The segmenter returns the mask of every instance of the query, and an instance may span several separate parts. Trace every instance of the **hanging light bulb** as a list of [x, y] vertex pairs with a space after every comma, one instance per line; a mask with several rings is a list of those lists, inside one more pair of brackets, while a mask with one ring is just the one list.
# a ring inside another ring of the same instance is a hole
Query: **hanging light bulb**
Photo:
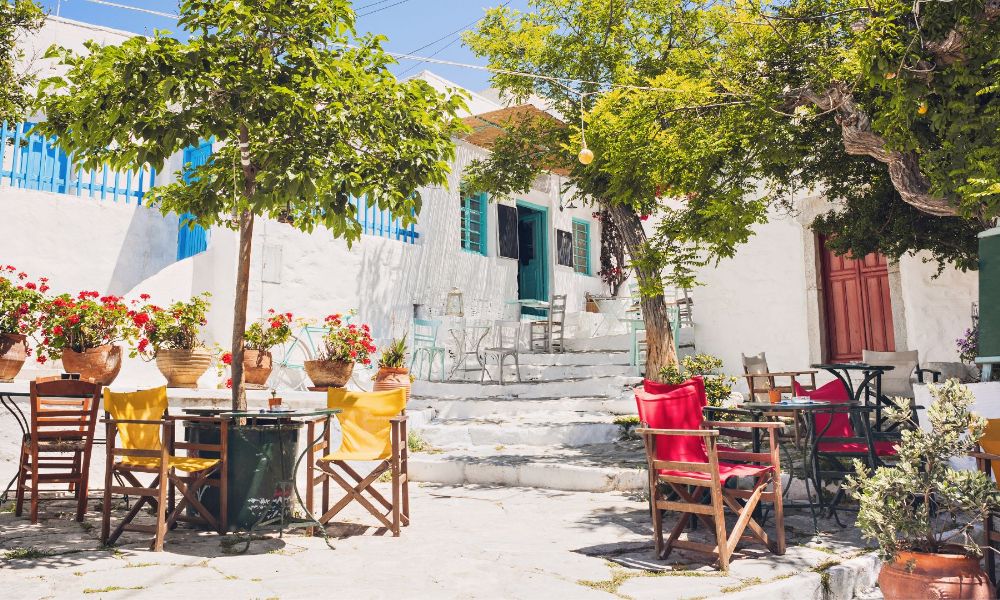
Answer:
[[584, 110], [585, 112], [584, 99], [586, 94], [581, 94], [581, 131], [582, 147], [578, 154], [578, 159], [581, 164], [588, 165], [592, 163], [595, 157], [594, 152], [587, 147], [585, 132], [585, 127]]

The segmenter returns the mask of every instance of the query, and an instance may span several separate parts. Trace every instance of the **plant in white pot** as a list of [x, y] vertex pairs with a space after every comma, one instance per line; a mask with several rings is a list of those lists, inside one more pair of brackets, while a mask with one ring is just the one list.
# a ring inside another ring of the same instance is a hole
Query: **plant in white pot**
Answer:
[[[880, 467], [871, 474], [859, 461], [855, 462], [856, 475], [848, 477], [848, 490], [860, 503], [857, 525], [866, 537], [877, 540], [884, 562], [878, 584], [886, 600], [925, 597], [958, 598], [994, 598], [992, 585], [978, 562], [983, 550], [973, 536], [973, 526], [982, 522], [988, 512], [1000, 509], [1000, 492], [986, 474], [973, 470], [956, 470], [950, 463], [950, 458], [967, 456], [973, 450], [985, 427], [985, 420], [971, 412], [975, 398], [968, 388], [953, 379], [941, 385], [929, 385], [934, 400], [926, 412], [931, 431], [903, 430], [896, 465]], [[901, 423], [909, 412], [891, 411], [890, 418]]]
[[208, 300], [210, 294], [206, 292], [187, 301], [178, 301], [164, 308], [154, 304], [148, 304], [141, 311], [149, 317], [142, 324], [143, 338], [139, 341], [137, 352], [148, 360], [154, 359], [158, 368], [167, 380], [168, 387], [196, 388], [198, 380], [213, 363], [213, 354], [200, 338], [200, 329], [208, 323], [206, 317], [210, 304]]

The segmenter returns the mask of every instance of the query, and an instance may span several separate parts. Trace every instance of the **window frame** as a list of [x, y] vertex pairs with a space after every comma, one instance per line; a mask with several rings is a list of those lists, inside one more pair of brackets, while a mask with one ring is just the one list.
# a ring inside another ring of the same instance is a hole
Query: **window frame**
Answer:
[[[583, 219], [573, 218], [572, 223], [573, 247], [573, 269], [575, 273], [587, 276], [592, 276], [591, 255], [591, 248], [590, 243], [591, 239], [590, 230], [590, 222]], [[578, 226], [582, 227], [585, 242], [583, 259], [584, 257], [585, 265], [580, 265], [578, 259]]]
[[[463, 251], [488, 257], [488, 198], [487, 193], [469, 194], [462, 192], [460, 198], [460, 246]], [[479, 218], [478, 229], [479, 237], [478, 248], [472, 248], [473, 242], [471, 238], [472, 224], [473, 202], [477, 202]]]

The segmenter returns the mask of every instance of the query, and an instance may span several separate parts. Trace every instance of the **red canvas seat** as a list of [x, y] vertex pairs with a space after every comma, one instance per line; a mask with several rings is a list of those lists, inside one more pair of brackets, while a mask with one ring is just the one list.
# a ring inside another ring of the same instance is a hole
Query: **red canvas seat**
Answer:
[[[722, 570], [728, 570], [730, 558], [738, 543], [745, 540], [760, 541], [778, 555], [785, 550], [780, 470], [776, 431], [783, 426], [779, 423], [720, 422], [703, 420], [702, 408], [707, 404], [703, 379], [695, 377], [679, 385], [652, 384], [636, 390], [637, 407], [643, 426], [636, 431], [645, 441], [648, 466], [655, 548], [658, 556], [664, 558], [676, 547], [717, 555]], [[722, 428], [769, 428], [770, 453], [757, 453], [721, 448], [716, 442]], [[702, 520], [715, 535], [715, 546], [678, 538], [692, 517]], [[761, 499], [773, 503], [777, 533], [773, 542], [751, 515]], [[662, 510], [682, 513], [667, 539], [663, 541]], [[751, 490], [724, 487], [726, 481], [734, 477], [750, 477], [754, 482]], [[725, 511], [727, 507], [739, 516], [731, 532], [726, 532]], [[667, 484], [678, 498], [670, 499], [660, 490], [660, 484]], [[747, 530], [752, 536], [743, 536]]]
[[[824, 438], [860, 438], [865, 436], [856, 432], [848, 413], [823, 414], [818, 412], [815, 416], [815, 430], [820, 441]], [[840, 380], [834, 380], [812, 391], [807, 391], [795, 382], [794, 391], [796, 396], [806, 396], [812, 399], [827, 401], [831, 403], [845, 403], [852, 401], [849, 392]], [[849, 442], [840, 441], [836, 442], [827, 442], [819, 441], [816, 448], [821, 452], [844, 454], [867, 454], [868, 449], [867, 443], [861, 441]], [[884, 441], [874, 441], [874, 449], [876, 456], [895, 456], [897, 452], [894, 442]]]

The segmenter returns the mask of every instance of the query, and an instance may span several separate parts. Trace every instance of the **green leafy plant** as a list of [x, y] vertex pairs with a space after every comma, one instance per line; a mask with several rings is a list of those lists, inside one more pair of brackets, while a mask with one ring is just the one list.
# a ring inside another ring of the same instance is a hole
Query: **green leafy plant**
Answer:
[[370, 333], [370, 327], [364, 323], [360, 327], [353, 324], [345, 323], [340, 314], [334, 314], [327, 317], [323, 320], [328, 332], [323, 335], [323, 345], [319, 353], [318, 360], [325, 360], [359, 363], [370, 366], [371, 362], [370, 355], [377, 351]]
[[[987, 474], [977, 470], [955, 470], [949, 463], [950, 458], [967, 456], [975, 447], [985, 428], [986, 420], [971, 411], [975, 398], [970, 390], [953, 378], [942, 385], [929, 385], [934, 400], [926, 412], [931, 430], [903, 430], [896, 465], [877, 468], [873, 474], [859, 461], [855, 461], [855, 474], [847, 478], [847, 489], [860, 503], [857, 523], [866, 537], [876, 540], [883, 558], [891, 561], [900, 550], [935, 553], [947, 550], [949, 546], [961, 546], [969, 556], [978, 556], [983, 552], [973, 536], [973, 527], [982, 522], [988, 512], [1000, 509], [1000, 492]], [[893, 409], [887, 413], [894, 422], [905, 422], [910, 411]]]
[[36, 282], [30, 279], [26, 273], [10, 264], [0, 268], [0, 334], [14, 334], [31, 335], [37, 327], [38, 312], [44, 303], [44, 293], [49, 289], [46, 278], [41, 278]]
[[63, 294], [43, 302], [39, 309], [37, 359], [39, 363], [60, 358], [66, 348], [79, 352], [105, 345], [123, 342], [131, 343], [139, 334], [142, 318], [119, 297], [112, 295], [101, 296], [97, 291], [81, 291], [75, 297], [68, 294]]
[[292, 327], [293, 317], [292, 313], [278, 313], [273, 308], [268, 310], [268, 316], [262, 321], [253, 322], [245, 333], [245, 347], [249, 350], [257, 350], [263, 352], [269, 351], [273, 347], [287, 343], [292, 338]]
[[26, 91], [34, 79], [34, 69], [25, 69], [21, 63], [25, 57], [18, 44], [18, 38], [39, 29], [44, 21], [44, 13], [38, 5], [30, 0], [0, 1], [0, 121], [16, 122], [28, 111], [31, 97]]
[[206, 316], [210, 306], [210, 293], [206, 292], [187, 301], [177, 301], [164, 308], [154, 304], [148, 304], [135, 316], [140, 319], [143, 338], [139, 340], [137, 352], [150, 360], [161, 350], [189, 350], [204, 347], [204, 343], [199, 336], [201, 327], [207, 324]]
[[378, 364], [380, 368], [385, 368], [400, 369], [405, 367], [408, 353], [408, 347], [406, 341], [406, 335], [393, 340], [384, 348], [379, 360]]
[[684, 357], [681, 365], [667, 365], [659, 371], [660, 381], [669, 384], [678, 385], [695, 376], [702, 376], [704, 381], [707, 400], [711, 406], [719, 406], [731, 396], [733, 387], [736, 382], [736, 378], [719, 372], [723, 366], [723, 361], [717, 357], [704, 353]]

